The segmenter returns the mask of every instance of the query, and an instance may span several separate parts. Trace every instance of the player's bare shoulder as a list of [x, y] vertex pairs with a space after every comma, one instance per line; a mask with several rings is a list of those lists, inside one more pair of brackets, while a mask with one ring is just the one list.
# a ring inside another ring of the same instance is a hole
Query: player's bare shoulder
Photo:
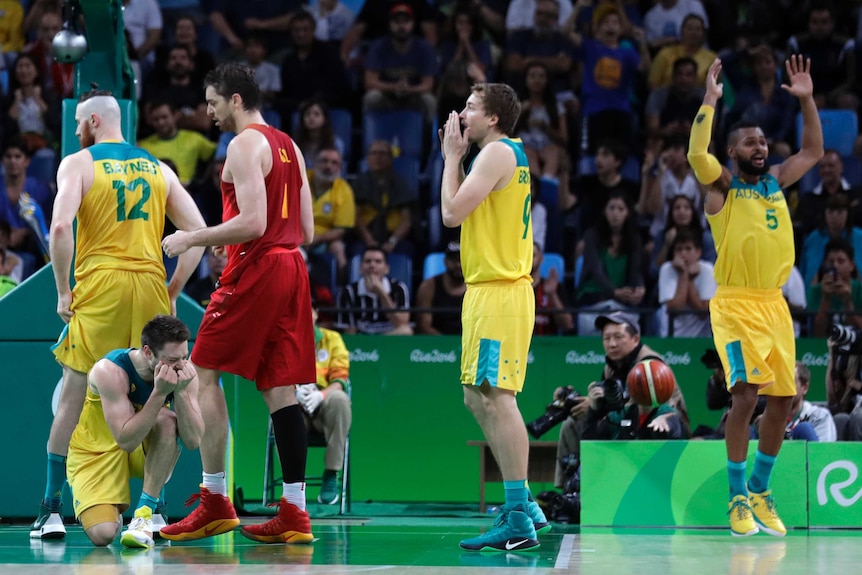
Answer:
[[246, 128], [234, 137], [227, 146], [226, 159], [221, 178], [226, 182], [233, 182], [235, 173], [242, 172], [251, 167], [258, 166], [262, 169], [264, 174], [268, 173], [272, 165], [272, 150], [268, 140], [264, 134], [255, 129]]
[[494, 189], [497, 190], [505, 187], [514, 174], [517, 167], [517, 158], [512, 147], [502, 141], [498, 140], [486, 145], [480, 152], [476, 159], [476, 167], [486, 173], [495, 175], [498, 179], [497, 184]]
[[89, 388], [99, 396], [106, 392], [118, 392], [127, 393], [129, 388], [129, 378], [127, 373], [115, 363], [105, 358], [101, 358], [91, 369], [88, 375]]

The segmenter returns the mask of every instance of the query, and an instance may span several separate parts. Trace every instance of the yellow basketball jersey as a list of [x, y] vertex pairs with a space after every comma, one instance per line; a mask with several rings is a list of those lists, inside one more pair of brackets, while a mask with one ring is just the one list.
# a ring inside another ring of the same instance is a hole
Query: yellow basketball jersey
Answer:
[[165, 276], [161, 245], [164, 227], [167, 187], [159, 161], [144, 150], [125, 142], [103, 142], [87, 148], [93, 158], [94, 182], [84, 197], [77, 216], [77, 231], [75, 276], [78, 281], [93, 271], [107, 269], [156, 273]]
[[759, 178], [756, 184], [749, 184], [734, 176], [723, 207], [716, 215], [707, 215], [715, 242], [717, 257], [714, 269], [715, 280], [719, 286], [741, 287], [757, 289], [780, 289], [788, 279], [795, 259], [795, 248], [792, 224], [785, 196], [774, 176], [767, 174]]
[[522, 279], [529, 279], [532, 267], [533, 239], [531, 212], [531, 194], [530, 171], [521, 139], [503, 139], [499, 140], [511, 147], [516, 157], [516, 168], [509, 182], [503, 189], [491, 192], [465, 220], [461, 227], [461, 260], [465, 283], [470, 284], [501, 281], [516, 281]]

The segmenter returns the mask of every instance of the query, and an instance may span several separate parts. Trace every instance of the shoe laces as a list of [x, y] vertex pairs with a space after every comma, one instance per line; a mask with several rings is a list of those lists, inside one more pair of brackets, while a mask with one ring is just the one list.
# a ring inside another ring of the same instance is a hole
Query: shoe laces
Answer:
[[737, 499], [732, 502], [727, 513], [730, 517], [735, 510], [737, 513], [737, 519], [742, 520], [746, 519], [746, 516], [751, 513], [751, 510], [747, 500], [741, 499]]
[[775, 504], [774, 499], [771, 494], [767, 495], [764, 495], [760, 497], [765, 505], [767, 510], [771, 514], [776, 514]]
[[185, 507], [189, 507], [190, 506], [196, 501], [202, 498], [201, 493], [196, 493], [192, 495], [185, 501]]
[[145, 531], [152, 532], [152, 525], [151, 521], [146, 518], [142, 517], [134, 517], [129, 524], [128, 531]]

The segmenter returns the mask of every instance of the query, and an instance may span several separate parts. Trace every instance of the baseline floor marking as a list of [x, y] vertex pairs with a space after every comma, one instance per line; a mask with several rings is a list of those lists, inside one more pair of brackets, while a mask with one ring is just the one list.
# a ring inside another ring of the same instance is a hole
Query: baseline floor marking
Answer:
[[576, 535], [572, 534], [567, 534], [563, 536], [557, 556], [554, 568], [557, 569], [568, 569], [571, 556], [573, 551]]

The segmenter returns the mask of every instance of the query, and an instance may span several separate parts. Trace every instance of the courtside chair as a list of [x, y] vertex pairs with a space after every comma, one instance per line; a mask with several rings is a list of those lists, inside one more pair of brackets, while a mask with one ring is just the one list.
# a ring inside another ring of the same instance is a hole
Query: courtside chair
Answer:
[[[271, 418], [268, 424], [265, 456], [264, 479], [264, 486], [261, 505], [266, 506], [277, 501], [276, 492], [283, 482], [283, 478], [277, 475], [278, 464], [277, 459], [277, 452]], [[351, 507], [350, 494], [350, 469], [349, 464], [350, 442], [350, 434], [349, 432], [345, 442], [344, 456], [341, 477], [341, 489], [339, 505], [339, 514], [343, 515], [349, 512]], [[308, 448], [327, 448], [326, 439], [324, 433], [308, 429]], [[305, 480], [306, 486], [321, 487], [323, 480], [323, 475], [312, 476], [306, 475]], [[351, 387], [349, 379], [347, 385], [347, 394], [351, 396]], [[305, 472], [308, 473], [308, 464]], [[314, 463], [319, 466], [319, 461]]]

